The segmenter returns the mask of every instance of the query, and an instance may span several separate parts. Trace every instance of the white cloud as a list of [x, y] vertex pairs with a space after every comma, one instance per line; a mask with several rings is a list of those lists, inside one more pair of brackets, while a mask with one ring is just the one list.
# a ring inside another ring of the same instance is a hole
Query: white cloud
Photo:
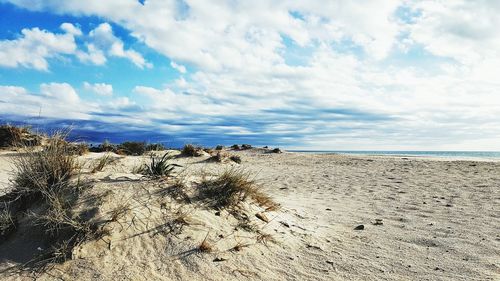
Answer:
[[99, 95], [106, 96], [112, 96], [113, 94], [113, 89], [112, 85], [103, 83], [97, 83], [91, 84], [87, 82], [84, 82], [83, 85], [85, 90], [90, 91]]
[[[500, 90], [497, 74], [500, 70], [500, 32], [497, 27], [500, 23], [500, 4], [494, 1], [397, 0], [281, 1], [246, 1], [210, 2], [199, 0], [186, 1], [187, 7], [181, 7], [178, 1], [149, 0], [142, 5], [137, 1], [58, 1], [12, 0], [18, 5], [34, 10], [45, 10], [62, 14], [99, 16], [130, 31], [133, 36], [171, 61], [171, 67], [185, 75], [166, 86], [137, 85], [133, 90], [134, 95], [116, 100], [120, 105], [112, 109], [133, 107], [139, 119], [150, 124], [157, 120], [179, 124], [209, 124], [202, 128], [206, 131], [223, 129], [242, 134], [282, 134], [282, 139], [301, 136], [304, 142], [323, 148], [391, 148], [419, 148], [456, 149], [472, 144], [477, 137], [491, 140], [500, 137], [500, 99], [497, 94]], [[86, 38], [68, 25], [64, 27], [67, 36], [83, 36], [87, 49], [75, 51], [80, 60], [101, 65], [111, 56], [127, 58], [139, 67], [148, 67], [148, 62], [137, 52], [124, 46], [123, 41], [114, 35], [110, 24], [104, 23], [95, 28]], [[291, 62], [291, 54], [301, 59], [299, 63]], [[411, 13], [401, 17], [398, 7]], [[184, 65], [192, 66], [188, 75]], [[487, 141], [491, 147], [500, 145]]]
[[78, 50], [76, 53], [76, 55], [80, 61], [84, 62], [88, 62], [92, 63], [96, 65], [104, 65], [107, 61], [106, 57], [103, 51], [95, 47], [95, 45], [91, 43], [86, 43], [87, 52], [82, 51]]
[[72, 86], [66, 83], [44, 83], [40, 85], [40, 93], [43, 95], [59, 101], [67, 102], [70, 104], [75, 104], [79, 102], [79, 97], [78, 95]]
[[[125, 50], [123, 41], [114, 35], [111, 25], [107, 23], [103, 23], [88, 33], [92, 43], [88, 45], [89, 54], [88, 55], [88, 59], [83, 54], [82, 56], [83, 60], [88, 60], [100, 65], [102, 61], [101, 57], [104, 57], [103, 53], [106, 52], [108, 55], [118, 57], [125, 58], [129, 60], [137, 66], [141, 68], [151, 68], [152, 64], [146, 61], [142, 55], [131, 49]], [[98, 59], [92, 59], [92, 57], [97, 58]]]
[[[48, 71], [48, 63], [47, 59], [56, 57], [60, 55], [75, 53], [77, 47], [75, 42], [73, 33], [56, 34], [37, 28], [31, 29], [23, 29], [21, 32], [21, 37], [17, 39], [0, 41], [0, 66], [13, 68], [21, 66], [34, 69]], [[66, 31], [70, 28], [68, 24], [61, 27]]]
[[27, 29], [23, 29], [19, 38], [11, 40], [6, 40], [0, 41], [0, 67], [11, 67], [9, 68], [24, 67], [44, 71], [49, 71], [49, 64], [48, 60], [52, 58], [58, 58], [64, 55], [75, 55], [80, 61], [87, 62], [97, 65], [104, 65], [107, 61], [106, 55], [114, 57], [125, 58], [129, 60], [139, 68], [151, 68], [152, 64], [146, 61], [144, 57], [136, 51], [131, 49], [125, 49], [123, 41], [114, 35], [111, 26], [107, 23], [100, 24], [98, 27], [90, 32], [84, 43], [86, 50], [79, 49], [75, 41], [75, 37], [82, 37], [83, 33], [79, 28], [70, 23], [63, 23], [60, 27], [65, 33], [60, 34], [51, 32], [37, 28]]
[[82, 35], [82, 31], [77, 27], [70, 23], [64, 23], [61, 25], [61, 29], [65, 31], [66, 33], [71, 34], [75, 36], [80, 36]]
[[0, 86], [0, 111], [3, 114], [17, 115], [29, 117], [43, 117], [63, 119], [87, 119], [91, 118], [90, 112], [98, 110], [98, 106], [94, 104], [81, 100], [72, 86], [66, 83], [41, 83], [39, 93], [33, 93], [22, 87], [16, 86]]
[[187, 73], [186, 72], [186, 70], [185, 66], [178, 64], [173, 61], [170, 64], [172, 68], [176, 69], [178, 71], [183, 74]]
[[[86, 1], [84, 5], [78, 1], [44, 1], [12, 0], [13, 3], [31, 10], [48, 10], [52, 12], [79, 15], [98, 15], [123, 26], [131, 30], [132, 34], [147, 45], [175, 61], [188, 62], [207, 69], [218, 70], [225, 68], [262, 67], [283, 61], [278, 52], [283, 46], [282, 35], [289, 37], [301, 47], [318, 41], [329, 44], [343, 40], [350, 40], [365, 49], [368, 55], [376, 59], [383, 59], [391, 49], [398, 32], [398, 24], [391, 18], [400, 1], [392, 0], [350, 1], [345, 0], [326, 3], [320, 0], [308, 1], [262, 1], [258, 2], [236, 1], [229, 3], [224, 2], [188, 1], [187, 8], [180, 7], [179, 1], [148, 0], [142, 5], [137, 1]], [[301, 14], [302, 18], [293, 17], [293, 11]]]
[[500, 3], [497, 1], [470, 1], [462, 0], [454, 1], [432, 0], [427, 0], [423, 1], [412, 1], [409, 7], [422, 15], [415, 18], [415, 22], [409, 26], [410, 34], [410, 38], [417, 43], [421, 44], [430, 52], [436, 55], [452, 58], [459, 62], [469, 65], [482, 60], [500, 56], [500, 31], [498, 27], [500, 24]]

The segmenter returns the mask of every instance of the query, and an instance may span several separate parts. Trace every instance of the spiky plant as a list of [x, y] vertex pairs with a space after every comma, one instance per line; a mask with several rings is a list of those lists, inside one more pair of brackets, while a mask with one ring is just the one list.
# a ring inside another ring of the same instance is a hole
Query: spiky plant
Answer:
[[156, 178], [164, 177], [168, 177], [176, 167], [182, 167], [169, 161], [174, 157], [168, 153], [165, 153], [161, 158], [153, 154], [150, 155], [150, 162], [143, 165], [141, 172], [145, 175]]

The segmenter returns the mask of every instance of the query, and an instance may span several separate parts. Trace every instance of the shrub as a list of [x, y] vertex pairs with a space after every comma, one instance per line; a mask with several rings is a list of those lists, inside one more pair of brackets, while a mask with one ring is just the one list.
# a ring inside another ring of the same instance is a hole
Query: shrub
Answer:
[[230, 169], [225, 171], [220, 175], [214, 178], [202, 180], [198, 187], [198, 199], [206, 201], [208, 206], [216, 209], [225, 208], [233, 208], [237, 206], [248, 198], [252, 199], [263, 207], [271, 207], [276, 205], [269, 196], [266, 195], [261, 191], [259, 186], [251, 178], [249, 173], [235, 169]]
[[32, 133], [28, 127], [17, 127], [9, 125], [2, 125], [0, 128], [0, 147], [9, 147], [21, 145], [24, 146], [37, 146], [41, 144], [41, 137], [38, 135]]
[[271, 153], [282, 153], [281, 149], [277, 148], [275, 148], [271, 150]]
[[130, 155], [141, 155], [145, 153], [146, 151], [146, 143], [144, 142], [123, 142], [125, 143], [121, 143], [118, 147], [118, 150], [122, 150], [125, 154]]
[[224, 146], [220, 145], [217, 145], [215, 148], [215, 150], [223, 150]]
[[92, 221], [87, 217], [95, 212], [95, 208], [77, 211], [82, 205], [78, 204], [80, 196], [88, 185], [79, 180], [75, 182], [70, 181], [71, 177], [76, 174], [77, 169], [76, 156], [71, 154], [71, 146], [64, 140], [65, 134], [59, 133], [47, 139], [47, 144], [41, 149], [25, 148], [26, 152], [17, 157], [14, 161], [15, 172], [12, 191], [0, 198], [4, 202], [8, 202], [9, 206], [0, 210], [0, 225], [2, 232], [9, 231], [15, 223], [13, 217], [28, 216], [29, 220], [19, 220], [30, 230], [26, 233], [42, 230], [45, 235], [35, 234], [36, 239], [41, 239], [43, 243], [49, 243], [52, 247], [43, 250], [28, 264], [37, 266], [52, 262], [63, 261], [71, 257], [72, 249], [77, 245], [91, 239], [97, 239], [103, 235], [103, 231], [98, 226], [98, 220]]
[[150, 163], [143, 166], [141, 172], [146, 175], [156, 178], [163, 177], [168, 177], [175, 168], [180, 166], [176, 164], [170, 163], [169, 162], [173, 157], [166, 153], [161, 157], [159, 157], [152, 154], [150, 157]]
[[217, 152], [217, 153], [206, 160], [209, 162], [215, 162], [220, 163], [224, 161], [227, 157], [228, 156], [221, 152]]
[[240, 150], [240, 146], [236, 144], [235, 144], [231, 146], [231, 149], [234, 150]]
[[197, 157], [202, 155], [201, 150], [200, 148], [195, 146], [191, 144], [186, 144], [183, 148], [181, 152], [182, 155], [189, 157]]
[[165, 146], [163, 144], [159, 143], [154, 143], [152, 144], [148, 144], [146, 147], [146, 151], [162, 151], [166, 150]]
[[91, 146], [89, 149], [90, 152], [94, 152], [98, 153], [103, 152], [107, 152], [116, 151], [117, 148], [116, 145], [111, 144], [109, 141], [105, 140], [102, 144], [100, 144], [97, 146]]
[[54, 188], [59, 188], [67, 182], [77, 169], [76, 157], [72, 155], [68, 146], [64, 139], [65, 135], [60, 133], [53, 136], [47, 140], [47, 144], [41, 150], [29, 149], [14, 160], [14, 166], [18, 170], [13, 180], [14, 187], [14, 191], [20, 195], [40, 195]]
[[251, 145], [247, 144], [242, 144], [241, 147], [241, 149], [246, 150], [246, 149], [250, 149], [253, 147]]
[[77, 144], [68, 144], [69, 146], [70, 153], [73, 154], [81, 156], [87, 154], [90, 150], [90, 148], [88, 144], [84, 143], [79, 143]]

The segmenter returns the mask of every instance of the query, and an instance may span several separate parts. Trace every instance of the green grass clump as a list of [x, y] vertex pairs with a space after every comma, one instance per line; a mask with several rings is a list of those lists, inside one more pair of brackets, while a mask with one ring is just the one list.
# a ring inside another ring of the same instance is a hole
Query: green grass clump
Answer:
[[170, 160], [174, 157], [166, 153], [161, 157], [159, 157], [152, 154], [150, 157], [150, 163], [144, 164], [141, 170], [142, 174], [155, 178], [166, 177], [170, 176], [173, 171], [176, 167], [181, 167], [176, 164], [170, 163]]

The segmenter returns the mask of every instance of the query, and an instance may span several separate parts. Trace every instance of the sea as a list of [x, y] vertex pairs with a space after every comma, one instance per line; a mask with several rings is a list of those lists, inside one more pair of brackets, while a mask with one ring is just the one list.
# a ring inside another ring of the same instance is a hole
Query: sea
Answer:
[[500, 151], [368, 151], [370, 150], [364, 151], [361, 150], [357, 151], [331, 150], [289, 150], [287, 151], [297, 152], [323, 154], [327, 154], [332, 153], [336, 154], [357, 155], [364, 155], [387, 156], [398, 156], [421, 157], [433, 157], [459, 159], [483, 159], [500, 160]]

